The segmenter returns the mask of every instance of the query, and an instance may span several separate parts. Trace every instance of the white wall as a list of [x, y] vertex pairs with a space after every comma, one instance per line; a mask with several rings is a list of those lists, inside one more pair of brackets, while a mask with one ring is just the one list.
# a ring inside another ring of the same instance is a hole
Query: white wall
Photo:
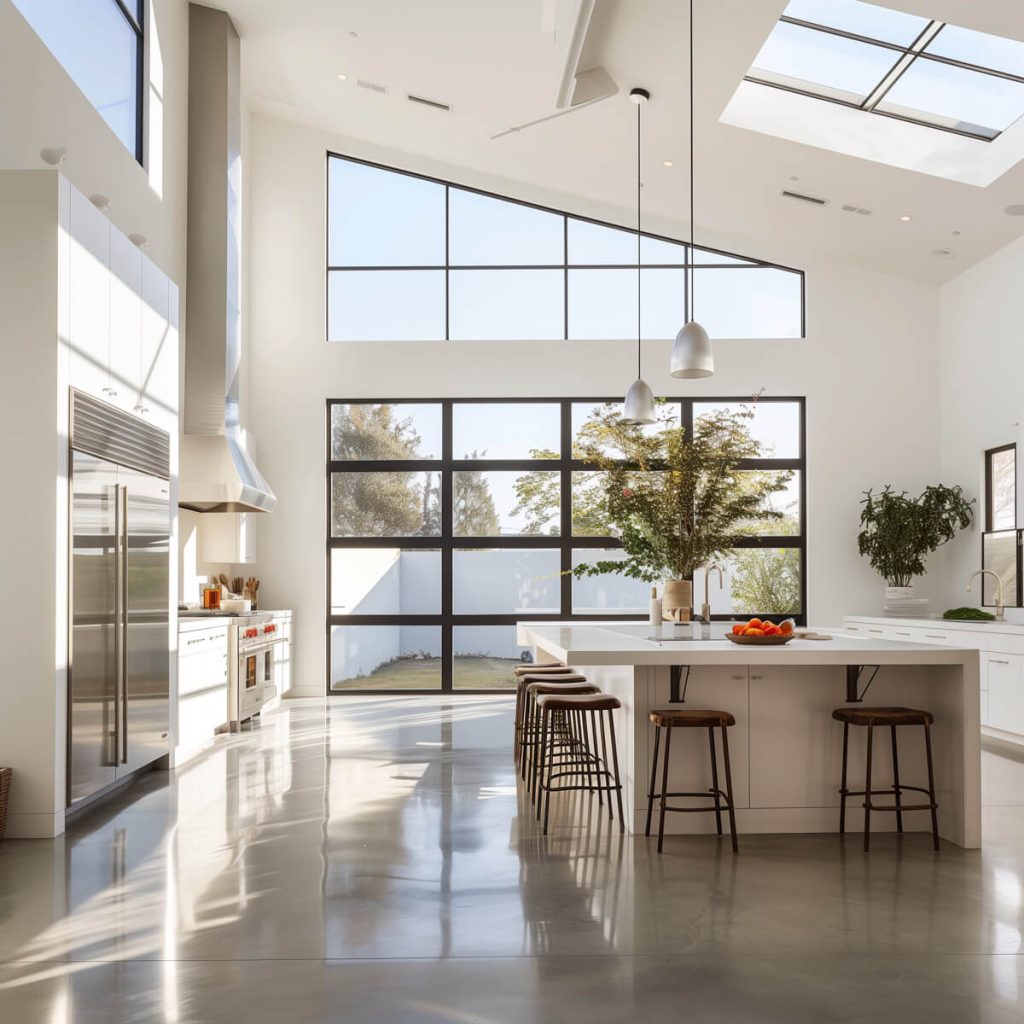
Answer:
[[[1024, 525], [1021, 513], [1024, 461], [1024, 331], [1024, 239], [1019, 239], [942, 287], [940, 295], [941, 327], [941, 469], [943, 482], [961, 484], [971, 497], [979, 499], [974, 527], [945, 548], [945, 583], [943, 595], [947, 606], [978, 605], [978, 581], [971, 597], [963, 591], [969, 575], [981, 565], [981, 533], [984, 523], [984, 451], [1013, 441], [1018, 445], [1017, 526]], [[1007, 610], [1008, 620], [1024, 623], [1024, 610]]]
[[[259, 565], [265, 606], [295, 608], [295, 693], [323, 693], [325, 659], [325, 399], [330, 398], [521, 396], [596, 396], [621, 394], [633, 378], [634, 342], [329, 343], [325, 342], [325, 152], [328, 148], [628, 224], [631, 212], [609, 209], [333, 137], [313, 129], [254, 114], [246, 152], [251, 183], [249, 316], [252, 346], [252, 428], [261, 441], [261, 466], [279, 499], [276, 513], [261, 520]], [[888, 482], [911, 489], [933, 482], [939, 470], [936, 289], [819, 260], [784, 239], [770, 248], [698, 231], [698, 241], [807, 270], [808, 340], [779, 342], [723, 342], [716, 347], [717, 375], [709, 382], [681, 382], [668, 376], [669, 342], [649, 342], [644, 345], [645, 375], [657, 393], [672, 395], [745, 395], [764, 387], [770, 395], [807, 395], [809, 583], [809, 612], [816, 623], [837, 623], [845, 612], [880, 610], [882, 582], [857, 555], [855, 536], [862, 490]], [[683, 232], [683, 225], [653, 222], [648, 227], [669, 234]]]

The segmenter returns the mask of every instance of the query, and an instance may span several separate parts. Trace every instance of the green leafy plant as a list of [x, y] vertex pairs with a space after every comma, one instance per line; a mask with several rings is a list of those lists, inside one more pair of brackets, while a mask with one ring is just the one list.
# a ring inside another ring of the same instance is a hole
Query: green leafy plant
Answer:
[[904, 492], [895, 492], [889, 484], [879, 494], [869, 489], [862, 504], [858, 542], [859, 551], [891, 586], [908, 587], [914, 577], [925, 574], [924, 558], [972, 523], [974, 500], [965, 499], [961, 486], [930, 485], [915, 499]]
[[793, 475], [787, 472], [768, 473], [741, 469], [742, 461], [764, 455], [761, 446], [751, 435], [749, 424], [754, 414], [753, 406], [742, 406], [737, 410], [717, 409], [698, 418], [690, 434], [665, 419], [654, 431], [623, 421], [616, 406], [607, 406], [583, 426], [574, 455], [598, 467], [589, 483], [600, 495], [601, 517], [589, 516], [605, 520], [613, 534], [620, 537], [626, 558], [581, 564], [572, 571], [578, 577], [617, 573], [648, 582], [690, 578], [695, 570], [720, 558], [759, 525], [784, 518], [784, 513], [770, 507], [769, 496], [784, 489]]
[[995, 615], [994, 614], [975, 608], [966, 606], [953, 609], [950, 609], [943, 613], [943, 618], [947, 620], [974, 621], [995, 621]]

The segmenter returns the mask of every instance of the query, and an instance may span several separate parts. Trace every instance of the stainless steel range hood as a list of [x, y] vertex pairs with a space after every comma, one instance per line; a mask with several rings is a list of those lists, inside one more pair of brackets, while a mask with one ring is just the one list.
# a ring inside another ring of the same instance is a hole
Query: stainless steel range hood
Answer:
[[241, 187], [239, 37], [227, 13], [197, 4], [189, 4], [188, 203], [187, 285], [184, 422], [180, 459], [179, 506], [200, 512], [271, 512], [277, 499], [247, 450], [239, 415], [240, 321], [240, 191]]

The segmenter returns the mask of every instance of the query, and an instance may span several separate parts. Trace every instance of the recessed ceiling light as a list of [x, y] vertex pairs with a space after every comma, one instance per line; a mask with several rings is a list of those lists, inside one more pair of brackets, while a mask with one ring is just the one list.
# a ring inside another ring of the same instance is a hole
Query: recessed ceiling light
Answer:
[[944, 259], [952, 259], [955, 255], [955, 250], [945, 247], [932, 249], [931, 253], [934, 257]]
[[663, 167], [670, 168], [674, 167], [674, 161], [667, 159], [663, 161]]
[[348, 78], [347, 74], [341, 73], [340, 72], [337, 76], [338, 79], [342, 81], [346, 81]]
[[907, 214], [899, 216], [899, 220], [904, 223], [908, 223], [912, 221], [913, 217]]
[[1006, 206], [1004, 211], [1007, 215], [1014, 216], [1024, 216], [1024, 203], [1017, 203]]

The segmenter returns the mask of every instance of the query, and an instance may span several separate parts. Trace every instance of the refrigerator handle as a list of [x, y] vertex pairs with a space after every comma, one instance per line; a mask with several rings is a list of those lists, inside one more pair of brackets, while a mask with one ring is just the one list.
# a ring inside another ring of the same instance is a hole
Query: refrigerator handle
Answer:
[[122, 540], [124, 529], [120, 484], [113, 484], [114, 510], [114, 535], [113, 542], [114, 564], [114, 686], [112, 747], [109, 763], [114, 766], [119, 765], [121, 757], [121, 679], [124, 651], [124, 636], [122, 628], [123, 603], [122, 588], [123, 577], [122, 570]]
[[128, 644], [128, 575], [127, 571], [128, 557], [128, 525], [127, 521], [128, 489], [126, 485], [118, 485], [118, 509], [120, 522], [119, 535], [120, 562], [119, 569], [119, 581], [121, 598], [119, 619], [117, 628], [120, 636], [120, 655], [118, 661], [118, 671], [120, 679], [118, 714], [120, 718], [120, 736], [119, 763], [128, 764], [128, 693], [127, 666]]

